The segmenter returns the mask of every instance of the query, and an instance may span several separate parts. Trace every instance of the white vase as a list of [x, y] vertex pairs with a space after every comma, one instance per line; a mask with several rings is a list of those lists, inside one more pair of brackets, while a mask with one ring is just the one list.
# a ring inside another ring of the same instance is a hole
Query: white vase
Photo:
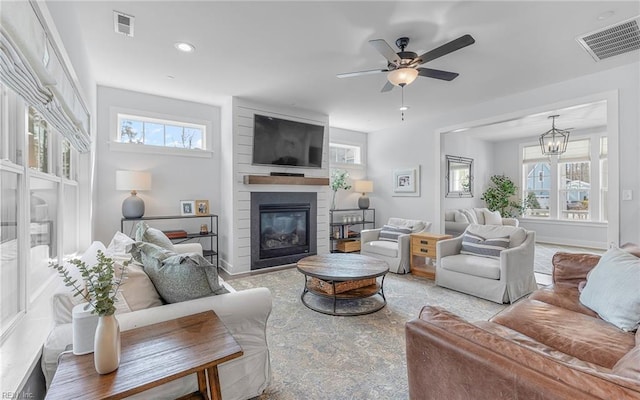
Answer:
[[100, 374], [107, 374], [114, 371], [118, 368], [120, 361], [121, 346], [120, 341], [120, 331], [119, 324], [114, 315], [99, 316], [98, 324], [95, 335], [94, 346], [94, 362], [96, 371]]
[[332, 199], [331, 204], [331, 208], [329, 209], [335, 210], [336, 208], [336, 195], [337, 191], [333, 191]]

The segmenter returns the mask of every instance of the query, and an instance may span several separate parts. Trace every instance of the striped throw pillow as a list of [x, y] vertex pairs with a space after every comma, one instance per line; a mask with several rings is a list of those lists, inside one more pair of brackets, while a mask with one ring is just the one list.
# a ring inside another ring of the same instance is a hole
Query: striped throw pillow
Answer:
[[412, 230], [408, 228], [404, 228], [388, 225], [384, 225], [380, 232], [379, 238], [380, 240], [391, 241], [397, 242], [400, 235], [405, 234], [410, 234]]
[[510, 239], [509, 236], [487, 239], [481, 236], [467, 232], [465, 232], [462, 241], [462, 249], [459, 253], [463, 254], [472, 255], [498, 259], [502, 250], [509, 248]]

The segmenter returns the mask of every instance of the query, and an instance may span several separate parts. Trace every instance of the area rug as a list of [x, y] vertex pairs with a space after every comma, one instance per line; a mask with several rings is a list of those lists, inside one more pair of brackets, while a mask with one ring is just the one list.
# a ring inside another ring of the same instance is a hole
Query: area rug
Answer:
[[301, 303], [300, 296], [304, 282], [303, 276], [294, 268], [228, 280], [237, 291], [257, 287], [268, 287], [273, 295], [273, 309], [268, 322], [267, 335], [271, 358], [272, 381], [260, 399], [284, 400], [317, 399], [408, 399], [404, 328], [405, 322], [418, 316], [420, 309], [426, 305], [435, 305], [443, 307], [468, 320], [487, 320], [506, 306], [435, 286], [433, 281], [408, 275], [387, 274], [384, 284], [384, 291], [388, 302], [385, 308], [373, 314], [353, 317], [342, 317], [330, 316], [312, 311]]

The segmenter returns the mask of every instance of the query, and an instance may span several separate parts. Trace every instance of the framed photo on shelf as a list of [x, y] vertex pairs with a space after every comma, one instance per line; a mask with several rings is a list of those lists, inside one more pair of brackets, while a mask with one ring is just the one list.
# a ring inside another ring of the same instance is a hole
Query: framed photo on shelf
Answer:
[[193, 200], [182, 200], [180, 201], [180, 205], [181, 215], [184, 216], [191, 216], [196, 215], [196, 202]]
[[209, 209], [209, 201], [207, 200], [195, 200], [195, 207], [196, 205], [195, 214], [201, 216], [210, 214]]
[[420, 181], [420, 169], [418, 165], [417, 167], [393, 170], [393, 196], [420, 196], [420, 189], [419, 185]]

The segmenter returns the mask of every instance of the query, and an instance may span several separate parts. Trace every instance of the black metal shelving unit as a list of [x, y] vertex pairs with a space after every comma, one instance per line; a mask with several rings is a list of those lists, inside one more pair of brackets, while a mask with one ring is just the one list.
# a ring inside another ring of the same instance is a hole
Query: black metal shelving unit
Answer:
[[[124, 229], [126, 223], [132, 223], [132, 227], [131, 232], [134, 228], [136, 223], [140, 221], [181, 220], [208, 219], [208, 233], [202, 234], [198, 232], [194, 233], [187, 232], [187, 237], [171, 239], [176, 244], [208, 238], [209, 244], [209, 248], [203, 248], [203, 256], [208, 259], [213, 264], [215, 263], [216, 267], [219, 267], [218, 240], [218, 215], [212, 214], [204, 214], [206, 215], [170, 216], [148, 216], [137, 218], [121, 218], [121, 224], [120, 231], [126, 234]], [[176, 228], [181, 228], [183, 227], [176, 226]]]
[[349, 236], [351, 226], [356, 226], [362, 229], [370, 229], [375, 228], [375, 209], [371, 208], [365, 209], [356, 208], [354, 209], [333, 209], [329, 210], [330, 216], [330, 249], [332, 253], [337, 252], [352, 252], [359, 251], [360, 234]]

